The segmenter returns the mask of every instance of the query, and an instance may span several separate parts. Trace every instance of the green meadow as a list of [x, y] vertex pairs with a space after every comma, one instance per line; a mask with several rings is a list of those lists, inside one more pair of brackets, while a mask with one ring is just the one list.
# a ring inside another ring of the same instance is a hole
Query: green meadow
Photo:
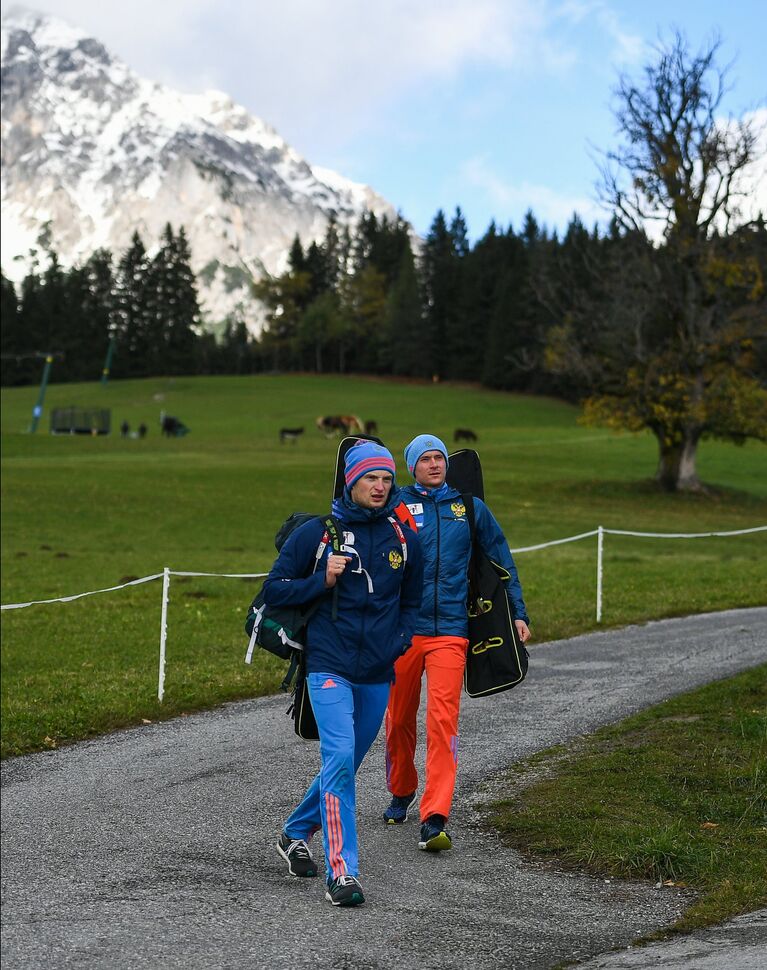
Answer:
[[[431, 384], [356, 377], [259, 376], [161, 379], [49, 387], [38, 433], [27, 433], [37, 388], [15, 388], [2, 391], [2, 600], [4, 604], [76, 594], [170, 569], [219, 573], [265, 572], [274, 558], [273, 535], [284, 518], [294, 510], [325, 511], [330, 498], [337, 442], [322, 436], [313, 423], [320, 414], [353, 413], [378, 422], [380, 435], [397, 457], [400, 480], [406, 481], [401, 449], [414, 434], [429, 429], [451, 443], [454, 427], [471, 427], [477, 432], [487, 498], [514, 549], [603, 527], [643, 531], [698, 532], [741, 529], [767, 524], [767, 449], [761, 444], [702, 443], [698, 471], [711, 488], [709, 495], [679, 496], [658, 493], [652, 482], [657, 450], [650, 435], [622, 435], [578, 425], [578, 409], [557, 400], [493, 392], [466, 385]], [[284, 666], [260, 655], [252, 667], [245, 666], [244, 616], [259, 580], [172, 577], [168, 621], [167, 668], [164, 703], [157, 703], [161, 581], [76, 600], [2, 612], [2, 756], [56, 746], [118, 727], [177, 715], [235, 699], [275, 691]], [[603, 627], [695, 612], [763, 604], [767, 599], [767, 532], [746, 536], [678, 541], [606, 536]], [[537, 642], [595, 629], [596, 538], [516, 555]], [[111, 408], [113, 434], [100, 438], [48, 435], [50, 409], [69, 405]], [[161, 438], [158, 419], [162, 410], [179, 417], [191, 430], [184, 438]], [[123, 418], [135, 429], [144, 420], [150, 429], [145, 440], [121, 439], [117, 430]], [[279, 444], [281, 426], [306, 428], [297, 444]]]

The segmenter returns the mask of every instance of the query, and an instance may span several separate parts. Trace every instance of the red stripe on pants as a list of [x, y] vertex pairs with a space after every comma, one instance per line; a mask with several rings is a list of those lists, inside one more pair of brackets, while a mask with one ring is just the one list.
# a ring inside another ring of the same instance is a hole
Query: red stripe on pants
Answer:
[[338, 798], [330, 793], [325, 793], [325, 802], [328, 831], [328, 839], [330, 851], [329, 865], [334, 879], [346, 872], [346, 866], [341, 854], [343, 849], [343, 836], [340, 815], [339, 802]]

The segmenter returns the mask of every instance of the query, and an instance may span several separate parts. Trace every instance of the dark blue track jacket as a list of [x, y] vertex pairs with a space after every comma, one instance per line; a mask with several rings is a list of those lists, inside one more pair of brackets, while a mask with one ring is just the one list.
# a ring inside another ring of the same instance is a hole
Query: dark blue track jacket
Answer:
[[[471, 550], [470, 530], [460, 491], [448, 486], [436, 501], [429, 491], [413, 484], [401, 489], [400, 496], [415, 520], [424, 555], [424, 593], [415, 634], [426, 636], [468, 636], [467, 608], [468, 582], [467, 574]], [[513, 619], [529, 621], [516, 566], [501, 528], [485, 503], [475, 496], [474, 501], [477, 539], [487, 556], [508, 571], [511, 577], [506, 586]]]
[[[333, 514], [343, 525], [342, 552], [352, 559], [338, 579], [337, 618], [332, 617], [332, 590], [325, 587], [326, 560], [331, 551], [321, 519], [314, 519], [297, 528], [287, 539], [264, 584], [264, 600], [270, 606], [311, 604], [318, 597], [322, 597], [320, 606], [308, 623], [306, 651], [307, 671], [336, 673], [354, 683], [383, 683], [393, 680], [393, 664], [410, 644], [417, 620], [423, 589], [423, 557], [419, 539], [412, 530], [395, 519], [399, 532], [388, 519], [400, 501], [398, 490], [393, 493], [387, 506], [379, 510], [364, 509], [352, 502], [346, 489], [343, 498], [334, 503]], [[400, 537], [404, 537], [406, 545], [405, 557]]]

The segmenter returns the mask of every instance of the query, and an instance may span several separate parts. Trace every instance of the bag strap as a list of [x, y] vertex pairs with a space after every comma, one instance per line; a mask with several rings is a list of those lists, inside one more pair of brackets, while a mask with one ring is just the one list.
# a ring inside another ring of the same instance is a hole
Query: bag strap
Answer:
[[393, 516], [389, 516], [388, 520], [391, 524], [401, 545], [403, 558], [403, 563], [407, 564], [407, 541], [400, 524]]
[[293, 650], [291, 654], [291, 658], [288, 670], [280, 686], [280, 690], [283, 692], [287, 692], [290, 687], [300, 662], [301, 652], [297, 650]]
[[[330, 515], [323, 519], [323, 524], [329, 538], [331, 548], [333, 553], [340, 553], [341, 549], [343, 532], [337, 519]], [[338, 582], [333, 587], [331, 617], [334, 623], [337, 621], [338, 609]], [[319, 606], [320, 601], [317, 599], [306, 619], [313, 614]]]
[[466, 509], [467, 519], [469, 524], [471, 541], [473, 546], [476, 539], [476, 521], [475, 514], [474, 497], [472, 493], [466, 492], [460, 494]]
[[466, 509], [466, 514], [470, 532], [471, 550], [470, 559], [467, 572], [468, 572], [470, 589], [476, 585], [474, 581], [476, 577], [478, 569], [477, 564], [477, 550], [478, 546], [476, 530], [476, 520], [474, 498], [472, 493], [461, 493], [461, 497]]
[[[322, 520], [324, 528], [328, 535], [333, 552], [340, 552], [342, 532], [338, 520], [332, 516], [328, 516]], [[323, 598], [319, 595], [303, 614], [304, 626], [310, 620], [321, 604]], [[333, 620], [337, 621], [337, 606], [338, 592], [336, 583], [333, 592], [333, 599], [332, 616]], [[296, 668], [293, 659], [284, 683], [289, 683]], [[315, 558], [314, 571], [322, 555], [322, 545], [321, 543]]]
[[401, 501], [394, 510], [395, 514], [400, 521], [410, 527], [412, 531], [417, 533], [418, 529], [414, 518], [407, 505], [404, 501]]

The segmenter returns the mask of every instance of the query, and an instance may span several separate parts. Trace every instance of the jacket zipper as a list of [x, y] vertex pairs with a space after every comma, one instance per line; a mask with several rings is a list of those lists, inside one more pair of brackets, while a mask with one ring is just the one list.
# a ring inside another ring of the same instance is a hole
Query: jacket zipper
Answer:
[[[366, 615], [368, 608], [369, 593], [367, 593], [365, 604], [362, 610], [362, 617], [360, 637], [358, 648], [358, 652], [356, 670], [356, 679], [359, 680], [360, 667], [362, 660], [362, 653], [365, 640], [365, 627]], [[369, 522], [367, 526], [368, 532], [368, 552], [367, 561], [372, 564], [372, 526]], [[360, 559], [360, 566], [363, 560]]]
[[430, 499], [433, 503], [435, 512], [437, 541], [436, 544], [436, 562], [434, 586], [434, 636], [437, 636], [438, 602], [438, 587], [440, 559], [440, 549], [441, 533], [440, 526], [439, 505], [434, 499]]

